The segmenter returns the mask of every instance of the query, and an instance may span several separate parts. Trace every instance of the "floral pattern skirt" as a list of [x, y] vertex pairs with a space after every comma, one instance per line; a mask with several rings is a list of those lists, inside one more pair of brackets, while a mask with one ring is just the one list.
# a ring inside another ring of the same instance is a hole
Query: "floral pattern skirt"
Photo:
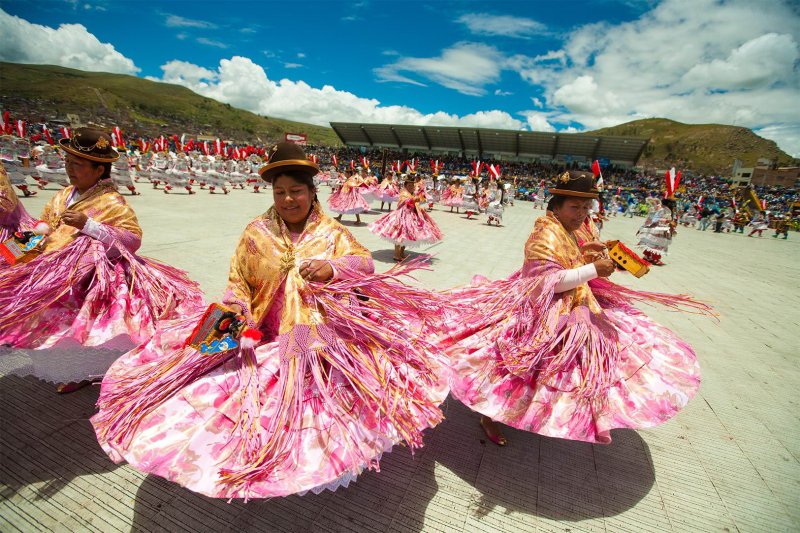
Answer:
[[700, 387], [700, 367], [693, 349], [669, 330], [635, 310], [611, 309], [605, 313], [618, 332], [621, 355], [616, 380], [608, 390], [594, 397], [586, 397], [577, 391], [582, 377], [578, 364], [565, 370], [547, 383], [540, 382], [535, 375], [520, 377], [506, 371], [497, 350], [492, 329], [484, 330], [451, 348], [451, 393], [472, 409], [494, 420], [516, 428], [552, 437], [607, 444], [611, 441], [610, 430], [617, 428], [645, 428], [655, 426], [670, 419], [689, 402]]

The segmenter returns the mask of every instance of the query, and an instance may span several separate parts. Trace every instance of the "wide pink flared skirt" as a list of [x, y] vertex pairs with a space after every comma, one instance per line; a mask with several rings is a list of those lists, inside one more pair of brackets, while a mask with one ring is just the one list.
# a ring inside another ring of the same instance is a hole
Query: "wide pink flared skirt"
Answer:
[[444, 235], [429, 214], [423, 210], [418, 211], [413, 207], [404, 205], [380, 217], [369, 226], [370, 231], [381, 238], [397, 245], [410, 247], [436, 243], [443, 239]]
[[655, 426], [670, 419], [689, 402], [700, 387], [700, 368], [695, 354], [691, 347], [672, 332], [636, 310], [612, 309], [605, 314], [618, 331], [621, 354], [616, 380], [606, 392], [592, 397], [587, 397], [577, 392], [582, 377], [580, 368], [576, 365], [560, 374], [546, 384], [539, 382], [534, 374], [525, 378], [506, 372], [493, 341], [493, 331], [487, 329], [451, 349], [451, 380], [452, 394], [472, 409], [494, 420], [516, 428], [552, 437], [606, 444], [611, 441], [610, 430], [617, 428], [645, 428]]
[[344, 192], [344, 189], [340, 189], [331, 195], [328, 200], [328, 205], [331, 211], [342, 214], [357, 214], [369, 210], [369, 205], [357, 188], [351, 188]]

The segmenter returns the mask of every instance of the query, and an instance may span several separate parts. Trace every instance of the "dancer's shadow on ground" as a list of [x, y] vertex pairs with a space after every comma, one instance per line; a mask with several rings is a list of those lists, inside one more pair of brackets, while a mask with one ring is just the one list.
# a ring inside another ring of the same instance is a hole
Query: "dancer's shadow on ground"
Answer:
[[[127, 502], [133, 502], [132, 530], [248, 530], [271, 531], [346, 530], [379, 531], [468, 530], [488, 525], [496, 529], [515, 524], [530, 526], [541, 519], [569, 522], [613, 516], [630, 509], [648, 495], [655, 481], [648, 446], [635, 431], [615, 430], [613, 443], [605, 446], [547, 438], [507, 428], [508, 446], [500, 448], [485, 439], [476, 415], [451, 397], [443, 406], [447, 420], [426, 434], [425, 447], [413, 454], [399, 446], [381, 460], [381, 472], [366, 472], [347, 488], [322, 494], [228, 503], [198, 495], [168, 481], [113, 464], [99, 446], [88, 419], [93, 413], [99, 387], [89, 387], [68, 395], [56, 395], [53, 385], [32, 378], [0, 377], [0, 499], [45, 511], [51, 507], [61, 509], [58, 520], [119, 522], [121, 516], [128, 516]], [[92, 505], [74, 507], [75, 497], [91, 497]], [[499, 511], [503, 523], [496, 522]]]
[[[470, 497], [469, 520], [479, 520], [500, 508], [504, 515], [532, 515], [550, 520], [572, 522], [614, 516], [632, 508], [649, 493], [654, 484], [655, 476], [648, 446], [634, 430], [618, 430], [613, 432], [613, 442], [607, 446], [545, 437], [503, 426], [509, 444], [501, 448], [487, 439], [479, 423], [480, 415], [471, 411], [451, 396], [443, 408], [448, 420], [436, 430], [428, 444], [437, 450], [435, 462], [475, 488]], [[437, 469], [437, 478], [444, 476]]]
[[350, 227], [366, 227], [368, 224], [368, 222], [365, 222], [362, 215], [362, 219], [360, 223], [354, 220], [343, 220], [339, 221], [343, 226]]
[[[654, 483], [654, 474], [647, 445], [634, 431], [615, 431], [612, 445], [603, 446], [541, 437], [525, 432], [508, 429], [509, 445], [501, 448], [485, 439], [476, 415], [451, 397], [445, 405], [447, 421], [425, 435], [426, 446], [412, 456], [406, 448], [398, 447], [381, 459], [381, 472], [366, 472], [347, 488], [302, 496], [228, 503], [199, 495], [157, 477], [147, 476], [136, 495], [133, 529], [212, 530], [216, 529], [287, 531], [332, 530], [374, 531], [475, 530], [485, 520], [484, 527], [500, 529], [518, 524], [530, 527], [540, 519], [569, 522], [614, 516], [631, 508], [649, 493]], [[502, 524], [493, 516], [498, 510], [503, 514]]]
[[[422, 261], [428, 266], [432, 266], [440, 260], [437, 257], [427, 253], [414, 251], [407, 249], [405, 253], [407, 257], [405, 261], [408, 262], [419, 258]], [[394, 260], [394, 249], [382, 249], [370, 252], [374, 261], [382, 263], [394, 264], [399, 263]]]
[[[94, 413], [99, 387], [91, 386], [66, 395], [60, 395], [55, 392], [56, 385], [30, 377], [0, 376], [0, 453], [0, 499], [11, 499], [19, 494], [26, 501], [46, 500], [56, 496], [75, 479], [88, 474], [103, 474], [117, 469], [99, 446], [89, 419]], [[103, 491], [102, 484], [109, 482], [98, 476], [98, 491]]]

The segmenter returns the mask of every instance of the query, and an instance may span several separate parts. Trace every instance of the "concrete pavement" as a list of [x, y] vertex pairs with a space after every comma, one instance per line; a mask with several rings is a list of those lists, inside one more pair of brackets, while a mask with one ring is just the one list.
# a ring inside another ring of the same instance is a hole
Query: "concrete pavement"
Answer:
[[[800, 234], [791, 233], [788, 241], [680, 229], [665, 265], [641, 279], [615, 273], [615, 282], [648, 290], [689, 293], [715, 306], [720, 321], [651, 307], [644, 311], [695, 346], [703, 370], [702, 390], [676, 418], [661, 426], [643, 431], [617, 430], [608, 446], [558, 440], [508, 429], [509, 446], [500, 448], [485, 440], [476, 415], [451, 398], [443, 407], [448, 419], [426, 435], [426, 446], [413, 456], [401, 446], [383, 458], [380, 472], [367, 472], [346, 490], [241, 504], [205, 498], [164, 480], [113, 464], [97, 446], [89, 421], [98, 390], [92, 387], [66, 396], [56, 395], [51, 384], [8, 376], [0, 379], [0, 531], [575, 531], [800, 531], [800, 366], [799, 362]], [[229, 258], [246, 223], [271, 205], [271, 195], [235, 190], [229, 195], [162, 193], [140, 183], [141, 196], [130, 198], [145, 232], [141, 253], [187, 270], [213, 300], [225, 287]], [[474, 273], [494, 278], [508, 275], [521, 265], [523, 245], [538, 212], [524, 201], [505, 212], [504, 227], [488, 227], [483, 216], [472, 222], [439, 206], [432, 214], [447, 236], [443, 242], [420, 251], [435, 254], [431, 271], [420, 272], [418, 280], [427, 287], [444, 288], [468, 282]], [[372, 250], [379, 270], [391, 267], [392, 247], [344, 217], [358, 239]], [[642, 219], [615, 218], [608, 222], [602, 236], [635, 245], [634, 234]], [[36, 215], [55, 189], [22, 200], [31, 213]], [[379, 215], [366, 214], [361, 218], [369, 223]], [[329, 188], [322, 187], [323, 205]]]

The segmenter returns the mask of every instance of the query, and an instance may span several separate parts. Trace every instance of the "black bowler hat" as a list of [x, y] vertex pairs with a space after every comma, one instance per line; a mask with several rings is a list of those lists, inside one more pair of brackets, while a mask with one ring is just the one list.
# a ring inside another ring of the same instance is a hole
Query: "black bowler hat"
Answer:
[[594, 186], [594, 178], [591, 172], [571, 170], [573, 171], [564, 172], [557, 180], [557, 188], [552, 188], [548, 190], [552, 195], [582, 198], [598, 198], [600, 192]]
[[59, 141], [60, 147], [65, 151], [73, 155], [93, 161], [104, 163], [109, 163], [119, 159], [119, 153], [114, 149], [111, 136], [103, 131], [91, 128], [79, 128], [73, 132], [71, 138], [64, 138]]
[[268, 163], [259, 170], [260, 177], [269, 183], [278, 175], [283, 172], [289, 171], [298, 172], [309, 178], [315, 176], [319, 171], [319, 167], [313, 162], [308, 160], [303, 150], [299, 145], [289, 142], [281, 142], [272, 147], [269, 151], [268, 156]]

